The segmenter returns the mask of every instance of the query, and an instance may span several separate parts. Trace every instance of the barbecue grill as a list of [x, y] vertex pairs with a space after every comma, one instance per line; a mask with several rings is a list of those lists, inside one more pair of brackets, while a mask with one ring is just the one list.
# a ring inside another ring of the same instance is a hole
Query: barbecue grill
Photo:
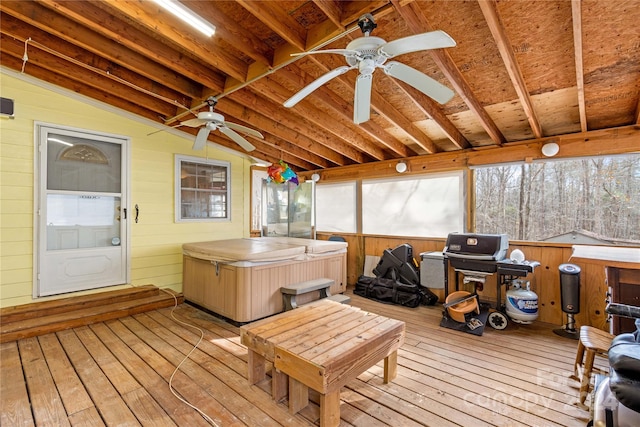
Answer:
[[451, 233], [448, 236], [444, 250], [444, 284], [445, 296], [449, 294], [449, 265], [455, 270], [454, 278], [455, 292], [459, 286], [458, 273], [464, 274], [463, 283], [474, 283], [481, 289], [487, 277], [498, 273], [496, 311], [489, 316], [489, 324], [496, 329], [504, 329], [508, 322], [507, 316], [501, 312], [505, 310], [502, 301], [502, 285], [507, 285], [516, 278], [525, 277], [540, 264], [536, 261], [527, 261], [517, 262], [506, 258], [509, 245], [508, 236], [504, 234]]

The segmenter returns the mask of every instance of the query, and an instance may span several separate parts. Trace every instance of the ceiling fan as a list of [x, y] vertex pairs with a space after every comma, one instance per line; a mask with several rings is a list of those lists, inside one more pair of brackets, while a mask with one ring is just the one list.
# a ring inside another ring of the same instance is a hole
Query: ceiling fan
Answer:
[[198, 112], [197, 117], [180, 123], [180, 126], [197, 127], [203, 126], [198, 132], [193, 147], [194, 150], [200, 150], [204, 148], [210, 132], [217, 129], [239, 145], [246, 151], [254, 151], [256, 147], [235, 131], [238, 131], [257, 138], [264, 139], [263, 135], [259, 132], [255, 130], [235, 123], [225, 122], [223, 115], [213, 111], [217, 101], [214, 97], [210, 97], [205, 101], [209, 107], [209, 111]]
[[453, 96], [455, 92], [419, 71], [402, 63], [394, 61], [385, 64], [386, 60], [399, 55], [419, 51], [451, 47], [456, 46], [456, 42], [445, 32], [439, 30], [402, 38], [389, 42], [377, 37], [370, 36], [372, 30], [377, 27], [371, 14], [365, 14], [359, 18], [358, 25], [365, 35], [350, 42], [345, 49], [330, 49], [291, 54], [295, 56], [324, 53], [344, 54], [348, 65], [336, 68], [323, 75], [302, 89], [284, 103], [284, 107], [291, 108], [304, 98], [322, 85], [334, 78], [356, 68], [360, 71], [356, 81], [354, 101], [354, 123], [358, 124], [368, 121], [370, 117], [370, 104], [372, 81], [372, 75], [376, 68], [380, 68], [388, 75], [404, 82], [414, 87], [441, 104], [448, 102]]

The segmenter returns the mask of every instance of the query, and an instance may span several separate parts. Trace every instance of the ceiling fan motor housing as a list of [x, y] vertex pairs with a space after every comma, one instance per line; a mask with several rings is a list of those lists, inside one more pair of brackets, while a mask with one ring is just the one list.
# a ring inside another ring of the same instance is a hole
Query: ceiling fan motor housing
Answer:
[[199, 113], [198, 114], [198, 119], [202, 120], [218, 122], [224, 122], [224, 116], [218, 113], [211, 111], [204, 111]]
[[[351, 41], [346, 48], [348, 50], [358, 51], [358, 55], [350, 56], [346, 56], [346, 60], [349, 65], [353, 66], [359, 63], [360, 71], [365, 74], [369, 68], [373, 68], [367, 73], [371, 73], [375, 67], [381, 65], [386, 61], [386, 57], [378, 53], [379, 47], [386, 44], [385, 40], [378, 37], [369, 36], [367, 37], [361, 37]], [[364, 70], [362, 64], [365, 60], [370, 60], [368, 65], [364, 66]]]

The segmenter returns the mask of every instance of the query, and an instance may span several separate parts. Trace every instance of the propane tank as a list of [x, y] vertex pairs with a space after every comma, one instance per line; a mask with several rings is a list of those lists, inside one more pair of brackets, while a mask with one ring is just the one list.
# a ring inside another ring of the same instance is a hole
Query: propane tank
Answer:
[[538, 316], [538, 298], [537, 294], [530, 290], [530, 285], [529, 281], [524, 281], [517, 279], [512, 281], [510, 289], [506, 293], [506, 313], [514, 322], [522, 324], [531, 324]]

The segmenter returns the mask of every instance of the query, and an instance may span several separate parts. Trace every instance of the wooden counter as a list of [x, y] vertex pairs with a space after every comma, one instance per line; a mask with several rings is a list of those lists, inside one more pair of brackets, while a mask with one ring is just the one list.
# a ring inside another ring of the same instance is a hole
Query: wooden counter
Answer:
[[[606, 273], [606, 280], [609, 290], [611, 302], [631, 305], [640, 306], [640, 248], [631, 248], [600, 246], [575, 245], [571, 261], [581, 262], [587, 262], [604, 266]], [[626, 332], [631, 332], [636, 330], [634, 319], [617, 316], [612, 316], [610, 323], [610, 332], [615, 335]]]

